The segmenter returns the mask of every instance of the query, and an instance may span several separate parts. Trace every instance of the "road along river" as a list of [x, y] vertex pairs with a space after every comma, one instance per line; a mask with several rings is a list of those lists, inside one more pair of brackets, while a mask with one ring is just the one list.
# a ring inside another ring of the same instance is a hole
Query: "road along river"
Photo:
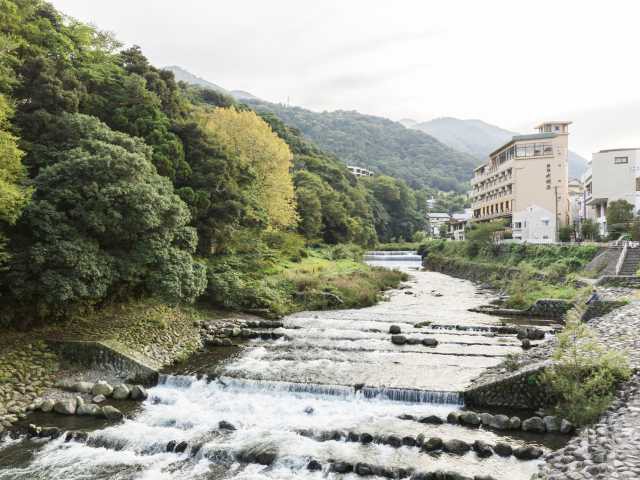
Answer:
[[[500, 362], [508, 353], [520, 351], [520, 342], [512, 335], [502, 335], [490, 330], [502, 320], [467, 310], [491, 301], [492, 293], [478, 290], [471, 282], [419, 270], [420, 258], [410, 252], [390, 254], [381, 252], [367, 257], [371, 263], [407, 270], [412, 276], [403, 289], [390, 292], [388, 300], [372, 307], [355, 310], [305, 312], [285, 317], [279, 340], [250, 340], [235, 354], [221, 363], [218, 352], [203, 353], [161, 377], [161, 382], [149, 391], [150, 397], [117, 426], [87, 422], [68, 426], [62, 417], [48, 416], [50, 424], [89, 431], [88, 440], [67, 439], [65, 435], [53, 440], [21, 438], [0, 442], [0, 480], [66, 480], [105, 479], [128, 480], [244, 479], [397, 478], [401, 477], [454, 479], [486, 475], [498, 480], [527, 480], [537, 469], [537, 463], [495, 454], [485, 457], [474, 451], [420, 448], [430, 438], [509, 445], [513, 448], [532, 444], [546, 449], [558, 439], [460, 426], [436, 421], [463, 407], [461, 392], [483, 370]], [[398, 327], [409, 342], [398, 346], [391, 341], [390, 326]], [[430, 477], [426, 474], [440, 470], [467, 476]]]

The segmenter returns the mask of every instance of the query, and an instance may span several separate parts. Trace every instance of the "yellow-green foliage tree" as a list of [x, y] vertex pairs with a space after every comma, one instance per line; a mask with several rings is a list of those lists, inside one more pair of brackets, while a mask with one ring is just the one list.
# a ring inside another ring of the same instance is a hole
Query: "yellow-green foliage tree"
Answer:
[[[18, 147], [17, 138], [8, 131], [8, 118], [11, 112], [10, 105], [4, 96], [0, 94], [0, 219], [1, 227], [14, 224], [29, 199], [30, 191], [24, 185], [26, 173], [21, 161], [23, 153]], [[0, 227], [0, 263], [5, 256], [4, 249], [4, 236]]]
[[273, 132], [270, 126], [253, 111], [241, 111], [234, 108], [218, 108], [199, 115], [204, 127], [215, 132], [220, 140], [248, 166], [255, 171], [257, 176], [257, 194], [268, 213], [270, 226], [277, 229], [283, 229], [294, 226], [297, 221], [294, 188], [291, 172], [292, 168], [292, 154], [287, 144]]

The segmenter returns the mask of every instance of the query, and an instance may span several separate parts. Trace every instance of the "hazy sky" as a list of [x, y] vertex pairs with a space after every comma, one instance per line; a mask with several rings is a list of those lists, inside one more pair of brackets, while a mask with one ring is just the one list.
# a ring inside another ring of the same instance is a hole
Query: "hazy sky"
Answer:
[[208, 0], [53, 0], [53, 4], [65, 13], [113, 32], [127, 45], [138, 44], [156, 66], [180, 65], [193, 73], [226, 88], [246, 90], [268, 101], [286, 102], [315, 110], [351, 109], [395, 119], [410, 118], [421, 121], [442, 116], [477, 118], [514, 131], [527, 132], [539, 121], [548, 119], [573, 120], [570, 147], [588, 159], [596, 149], [640, 146], [640, 1], [634, 0], [445, 0]]

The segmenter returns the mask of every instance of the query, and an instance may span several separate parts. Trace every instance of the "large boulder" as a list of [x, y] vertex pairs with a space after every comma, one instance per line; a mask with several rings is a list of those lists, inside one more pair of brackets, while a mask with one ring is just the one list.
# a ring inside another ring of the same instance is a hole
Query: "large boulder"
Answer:
[[116, 408], [112, 406], [105, 406], [103, 407], [102, 408], [102, 415], [107, 419], [111, 421], [118, 421], [123, 420], [124, 416], [122, 412]]
[[532, 417], [527, 419], [522, 422], [522, 430], [527, 432], [540, 433], [545, 433], [546, 429], [545, 424], [542, 418], [538, 417]]
[[133, 400], [145, 400], [148, 398], [148, 394], [146, 390], [143, 386], [139, 385], [135, 385], [131, 387], [130, 398]]
[[407, 343], [407, 339], [405, 336], [401, 335], [392, 335], [391, 340], [393, 344], [398, 345], [403, 345]]
[[520, 418], [516, 416], [514, 416], [509, 419], [509, 423], [508, 428], [511, 430], [518, 430], [522, 427], [522, 422]]
[[367, 433], [363, 433], [361, 434], [360, 435], [360, 442], [363, 444], [368, 444], [373, 442], [373, 437], [371, 434]]
[[374, 474], [374, 470], [372, 466], [365, 463], [357, 463], [355, 467], [355, 471], [358, 475], [363, 476], [370, 476]]
[[78, 405], [76, 412], [77, 415], [84, 416], [99, 416], [101, 413], [101, 408], [97, 405], [90, 403], [83, 403], [82, 405]]
[[56, 413], [67, 415], [72, 415], [76, 414], [77, 404], [75, 399], [66, 399], [55, 402], [53, 409]]
[[560, 427], [560, 432], [564, 434], [568, 434], [572, 432], [574, 428], [573, 424], [567, 420], [563, 419], [561, 422]]
[[506, 430], [510, 428], [510, 421], [509, 417], [505, 415], [500, 414], [494, 416], [489, 424], [489, 426], [495, 429], [500, 430]]
[[476, 440], [473, 445], [473, 449], [479, 457], [484, 458], [489, 457], [493, 455], [493, 450], [489, 444], [481, 440]]
[[123, 384], [118, 384], [120, 385], [117, 385], [113, 388], [112, 397], [113, 398], [117, 400], [124, 400], [130, 397], [130, 390], [127, 386]]
[[322, 466], [317, 460], [313, 459], [307, 464], [307, 470], [312, 471], [318, 471], [322, 470]]
[[49, 399], [45, 399], [41, 404], [40, 409], [43, 412], [47, 413], [52, 411], [54, 407], [55, 402], [54, 401]]
[[470, 451], [471, 447], [469, 444], [461, 440], [455, 439], [451, 439], [443, 442], [443, 450], [449, 453], [458, 455], [462, 455]]
[[84, 393], [86, 394], [91, 393], [94, 384], [90, 382], [79, 381], [79, 382], [74, 383], [72, 386], [73, 391], [80, 393]]
[[96, 396], [99, 395], [103, 395], [108, 398], [113, 392], [113, 387], [105, 381], [98, 381], [93, 387], [91, 391], [92, 395]]
[[558, 417], [554, 416], [546, 416], [544, 417], [543, 418], [543, 422], [545, 426], [547, 432], [553, 433], [554, 432], [559, 432], [560, 430], [561, 425], [561, 421]]
[[436, 339], [432, 338], [423, 338], [421, 342], [423, 346], [430, 347], [435, 347], [438, 345], [438, 341]]
[[460, 415], [460, 422], [465, 425], [470, 426], [479, 426], [481, 422], [480, 418], [477, 413], [471, 412], [465, 412]]
[[460, 417], [462, 413], [463, 412], [457, 411], [451, 411], [447, 416], [447, 423], [454, 424], [459, 424], [460, 422]]
[[515, 457], [521, 460], [534, 460], [540, 458], [543, 454], [542, 449], [532, 446], [523, 446], [515, 449], [513, 453]]
[[389, 329], [389, 333], [395, 335], [399, 334], [401, 333], [401, 329], [399, 326], [395, 325], [391, 325]]
[[436, 425], [440, 425], [444, 423], [444, 422], [441, 418], [436, 415], [431, 415], [423, 417], [422, 417], [418, 420], [420, 423]]
[[493, 447], [493, 449], [497, 455], [504, 457], [508, 457], [512, 455], [513, 451], [512, 447], [508, 444], [507, 443], [499, 442]]
[[482, 425], [490, 426], [490, 425], [493, 420], [493, 415], [489, 413], [480, 413], [479, 416]]
[[350, 472], [353, 470], [353, 466], [349, 463], [345, 462], [337, 462], [332, 465], [331, 470], [334, 472], [341, 474], [345, 474]]
[[395, 448], [398, 448], [402, 446], [402, 439], [399, 437], [395, 435], [391, 435], [387, 436], [384, 443], [385, 443]]
[[422, 449], [424, 451], [429, 452], [439, 450], [443, 448], [444, 443], [442, 439], [438, 437], [432, 437], [427, 440], [423, 442]]

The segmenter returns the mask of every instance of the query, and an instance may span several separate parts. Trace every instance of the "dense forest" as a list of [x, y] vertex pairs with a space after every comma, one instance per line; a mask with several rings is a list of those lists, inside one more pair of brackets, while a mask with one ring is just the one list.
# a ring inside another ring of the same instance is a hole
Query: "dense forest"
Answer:
[[324, 149], [334, 154], [347, 163], [372, 169], [374, 172], [401, 178], [413, 188], [430, 188], [442, 191], [464, 192], [478, 160], [470, 155], [456, 151], [423, 132], [406, 128], [401, 124], [384, 118], [362, 114], [354, 111], [315, 112], [297, 107], [292, 107], [255, 100], [247, 100], [258, 112], [267, 111], [274, 113], [286, 123], [296, 127], [306, 136]]
[[204, 295], [219, 299], [219, 265], [250, 244], [253, 252], [269, 252], [267, 247], [351, 243], [368, 247], [380, 241], [406, 240], [423, 227], [425, 198], [401, 180], [382, 175], [362, 180], [355, 179], [340, 160], [305, 140], [300, 132], [269, 112], [256, 111], [219, 92], [177, 82], [171, 72], [153, 67], [138, 47], [125, 48], [109, 34], [65, 16], [41, 0], [0, 0], [0, 292], [5, 309], [2, 313], [4, 322], [26, 317], [57, 318], [73, 309], [133, 295], [150, 295], [177, 302], [190, 302]]

